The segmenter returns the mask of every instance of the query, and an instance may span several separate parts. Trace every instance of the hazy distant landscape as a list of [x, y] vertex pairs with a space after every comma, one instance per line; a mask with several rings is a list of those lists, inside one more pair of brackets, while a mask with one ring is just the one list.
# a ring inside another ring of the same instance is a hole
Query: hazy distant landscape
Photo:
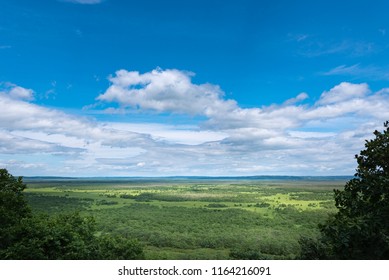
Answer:
[[348, 177], [316, 177], [261, 176], [257, 177], [182, 177], [160, 178], [91, 178], [29, 177], [24, 179], [27, 185], [26, 196], [34, 212], [39, 213], [57, 214], [78, 211], [83, 215], [92, 215], [96, 220], [99, 234], [119, 234], [128, 238], [135, 238], [144, 245], [145, 257], [151, 259], [295, 259], [300, 251], [299, 240], [301, 236], [314, 237], [318, 234], [318, 223], [325, 220], [329, 213], [334, 212], [333, 190], [344, 186]]

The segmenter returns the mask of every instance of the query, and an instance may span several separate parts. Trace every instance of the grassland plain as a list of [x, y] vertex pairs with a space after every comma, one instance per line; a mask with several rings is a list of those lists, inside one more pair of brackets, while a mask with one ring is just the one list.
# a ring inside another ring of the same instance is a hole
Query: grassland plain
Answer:
[[78, 211], [86, 215], [92, 215], [96, 220], [100, 234], [118, 233], [124, 236], [139, 239], [145, 246], [146, 258], [151, 259], [273, 259], [294, 259], [299, 253], [299, 236], [315, 237], [318, 233], [317, 223], [324, 222], [328, 215], [335, 211], [333, 196], [333, 189], [342, 188], [347, 178], [290, 178], [266, 179], [250, 178], [246, 179], [228, 178], [217, 179], [203, 178], [105, 178], [76, 179], [72, 178], [25, 178], [28, 187], [26, 194], [33, 211], [51, 214], [65, 212]]

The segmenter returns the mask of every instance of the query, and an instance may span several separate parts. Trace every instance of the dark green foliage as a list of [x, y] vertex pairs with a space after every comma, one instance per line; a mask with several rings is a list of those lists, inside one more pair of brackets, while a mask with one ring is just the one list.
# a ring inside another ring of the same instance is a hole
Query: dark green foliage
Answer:
[[385, 130], [382, 132], [374, 131], [375, 138], [371, 140], [366, 141], [365, 148], [356, 157], [358, 165], [355, 177], [346, 183], [344, 190], [335, 190], [335, 202], [338, 212], [328, 220], [325, 224], [320, 226], [322, 235], [317, 242], [311, 242], [302, 248], [302, 258], [352, 259], [389, 259], [389, 121], [384, 124]]
[[137, 196], [126, 194], [122, 194], [121, 193], [120, 198], [127, 199], [133, 199]]
[[138, 259], [144, 259], [143, 246], [139, 242], [134, 239], [130, 239], [119, 235], [104, 235], [99, 237], [97, 242], [98, 246], [98, 252], [94, 258], [97, 259], [133, 260]]
[[94, 222], [89, 218], [84, 218], [77, 214], [71, 215], [62, 215], [51, 218], [47, 216], [35, 216], [29, 219], [24, 219], [20, 225], [15, 230], [14, 240], [10, 246], [2, 252], [2, 259], [88, 259], [93, 257], [96, 250], [93, 233], [94, 231]]
[[206, 206], [206, 207], [211, 208], [222, 208], [229, 207], [225, 204], [219, 203], [211, 203], [207, 205]]
[[230, 252], [230, 256], [232, 259], [243, 260], [264, 260], [273, 259], [272, 257], [266, 256], [268, 255], [262, 253], [258, 250], [251, 248], [236, 248], [238, 249], [234, 249]]
[[119, 204], [117, 203], [119, 202], [115, 201], [100, 200], [96, 202], [96, 205], [114, 205]]
[[270, 203], [262, 202], [261, 203], [256, 203], [254, 206], [256, 207], [263, 208], [267, 208], [272, 205]]
[[317, 191], [315, 192], [310, 192], [306, 193], [302, 192], [298, 193], [292, 193], [290, 194], [290, 198], [294, 200], [304, 200], [308, 201], [315, 200], [326, 200], [333, 199], [333, 194], [327, 191], [323, 192], [324, 191], [319, 192]]
[[14, 233], [14, 228], [19, 225], [24, 218], [29, 217], [31, 213], [26, 201], [23, 195], [23, 190], [27, 187], [22, 181], [21, 177], [17, 178], [13, 177], [6, 169], [0, 169], [0, 239], [0, 251], [7, 247], [12, 241]]
[[231, 208], [215, 209], [206, 207], [192, 208], [172, 206], [168, 207], [160, 207], [143, 203], [137, 203], [133, 205], [110, 209], [93, 210], [97, 223], [102, 226], [101, 231], [106, 232], [126, 235], [140, 240], [149, 246], [162, 250], [170, 247], [176, 251], [203, 248], [208, 248], [214, 251], [232, 249], [233, 253], [228, 256], [228, 250], [223, 258], [248, 259], [259, 253], [263, 259], [293, 259], [299, 251], [298, 237], [301, 232], [311, 236], [311, 230], [316, 231], [315, 227], [318, 220], [324, 220], [326, 213], [321, 211], [307, 211], [302, 213], [292, 207], [278, 210], [273, 218], [267, 218], [252, 211]]
[[137, 203], [132, 205], [115, 209], [107, 209], [95, 211], [98, 223], [105, 226], [101, 229], [105, 232], [124, 233], [141, 240], [150, 245], [158, 247], [171, 247], [187, 249], [200, 247], [203, 248], [224, 248], [232, 246], [242, 238], [242, 230], [248, 234], [253, 230], [253, 226], [272, 222], [268, 220], [242, 210], [227, 209], [222, 211], [215, 211], [214, 209], [202, 208], [195, 209], [183, 207], [160, 207]]
[[30, 210], [24, 197], [23, 190], [27, 187], [23, 182], [21, 177], [17, 178], [13, 177], [6, 169], [0, 169], [0, 224], [4, 227], [10, 226], [19, 222], [23, 218], [29, 215]]
[[105, 236], [97, 237], [95, 234], [95, 223], [93, 218], [89, 217], [83, 217], [77, 213], [72, 214], [66, 214], [50, 217], [45, 215], [35, 216], [30, 219], [24, 219], [20, 225], [14, 232], [14, 241], [7, 249], [0, 252], [1, 259], [21, 259], [28, 260], [32, 259], [49, 260], [70, 259], [68, 260], [90, 259], [136, 259], [143, 258], [143, 250], [141, 245], [136, 241], [117, 236]]
[[151, 193], [150, 193], [144, 192], [146, 193], [142, 193], [135, 197], [135, 200], [141, 202], [148, 202], [154, 199], [154, 195]]
[[314, 260], [327, 259], [328, 257], [328, 247], [322, 242], [317, 238], [307, 237], [306, 238], [305, 236], [300, 238], [299, 242], [301, 249], [300, 255], [299, 257], [300, 259], [309, 260]]
[[51, 195], [49, 196], [40, 194], [30, 193], [24, 193], [28, 203], [34, 211], [42, 212], [47, 213], [55, 213], [59, 212], [61, 213], [68, 212], [72, 212], [85, 210], [93, 204], [94, 200], [85, 198], [76, 198], [64, 196], [59, 196]]
[[27, 204], [23, 192], [26, 186], [23, 183], [21, 178], [16, 179], [4, 169], [0, 169], [0, 259], [45, 259], [49, 260], [56, 259], [138, 259], [143, 258], [143, 248], [138, 242], [118, 236], [107, 235], [101, 236], [96, 236], [96, 225], [93, 217], [84, 217], [77, 213], [69, 214], [63, 214], [55, 216], [39, 215], [32, 216]]
[[248, 260], [265, 260], [288, 259], [293, 259], [296, 248], [296, 244], [287, 240], [278, 238], [277, 235], [272, 238], [265, 240], [259, 240], [258, 244], [254, 246], [251, 244], [239, 244], [239, 246], [232, 249], [229, 256], [233, 259]]

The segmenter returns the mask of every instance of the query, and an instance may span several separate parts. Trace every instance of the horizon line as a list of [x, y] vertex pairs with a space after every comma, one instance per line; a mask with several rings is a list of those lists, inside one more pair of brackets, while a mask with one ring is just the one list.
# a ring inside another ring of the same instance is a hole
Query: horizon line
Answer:
[[35, 175], [27, 176], [20, 175], [15, 177], [31, 178], [29, 179], [38, 178], [42, 178], [73, 179], [96, 179], [123, 178], [121, 179], [132, 178], [156, 179], [183, 178], [197, 178], [214, 179], [227, 178], [225, 179], [232, 178], [349, 178], [356, 177], [353, 175], [234, 175], [230, 176], [226, 175], [217, 175], [213, 176], [203, 175], [178, 175], [156, 176], [67, 176], [45, 175]]

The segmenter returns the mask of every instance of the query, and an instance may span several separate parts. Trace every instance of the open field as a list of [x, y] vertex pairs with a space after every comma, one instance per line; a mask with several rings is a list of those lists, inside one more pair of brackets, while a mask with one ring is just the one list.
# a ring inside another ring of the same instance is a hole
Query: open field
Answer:
[[76, 211], [95, 217], [99, 230], [99, 234], [116, 233], [140, 240], [145, 246], [146, 258], [151, 259], [229, 259], [233, 258], [294, 259], [299, 252], [299, 236], [314, 236], [318, 233], [317, 224], [325, 220], [329, 213], [334, 212], [333, 189], [343, 187], [346, 179], [332, 180], [328, 179], [316, 180], [312, 179], [254, 180], [222, 179], [218, 180], [204, 179], [58, 179], [26, 178], [27, 187], [26, 194], [33, 210], [37, 212], [54, 213]]

